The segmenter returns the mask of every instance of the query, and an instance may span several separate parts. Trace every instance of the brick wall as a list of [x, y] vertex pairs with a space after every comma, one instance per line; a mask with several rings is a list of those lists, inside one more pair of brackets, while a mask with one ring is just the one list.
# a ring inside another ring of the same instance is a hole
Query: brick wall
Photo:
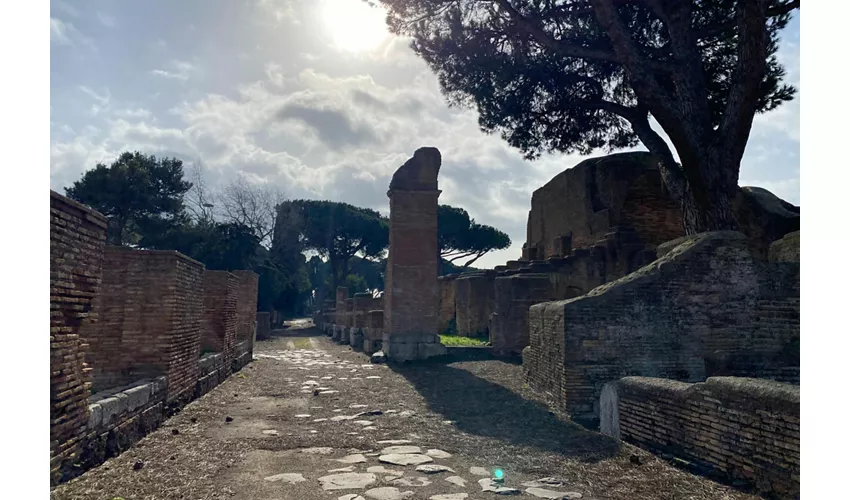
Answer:
[[91, 388], [90, 369], [85, 362], [87, 346], [81, 335], [81, 326], [87, 322], [94, 322], [98, 319], [92, 312], [92, 303], [101, 283], [103, 252], [106, 235], [107, 220], [98, 212], [51, 191], [50, 200], [50, 399], [51, 484], [60, 480], [66, 468], [80, 457], [82, 441], [88, 421], [88, 399]]
[[335, 297], [335, 310], [334, 323], [342, 325], [344, 322], [344, 315], [346, 311], [345, 302], [348, 297], [348, 287], [337, 287]]
[[494, 291], [494, 280], [497, 274], [493, 272], [475, 272], [461, 275], [456, 281], [456, 295], [455, 299], [457, 320], [457, 334], [463, 336], [486, 336], [489, 331], [489, 317], [494, 307], [495, 296]]
[[443, 333], [448, 329], [452, 320], [456, 320], [455, 306], [456, 288], [456, 281], [457, 275], [445, 275], [438, 278], [440, 290], [439, 317], [438, 332]]
[[203, 311], [203, 265], [175, 251], [153, 251], [107, 246], [104, 257], [102, 292], [94, 306], [102, 320], [85, 328], [84, 333], [91, 346], [90, 356], [96, 391], [128, 383], [143, 378], [164, 375], [168, 377], [168, 401], [187, 397], [185, 392], [193, 390], [197, 376], [197, 361], [200, 349], [201, 326]]
[[504, 277], [498, 277], [494, 280], [495, 302], [495, 308], [491, 317], [490, 342], [493, 351], [499, 354], [519, 354], [528, 345], [529, 319], [529, 308], [535, 304], [552, 300], [554, 291], [550, 275], [538, 273], [530, 273]]
[[653, 157], [648, 153], [637, 152], [616, 154], [585, 160], [559, 174], [533, 193], [528, 221], [526, 246], [530, 258], [542, 259], [565, 254], [565, 245], [575, 248], [588, 248], [604, 238], [611, 228], [618, 226], [632, 226], [645, 244], [657, 244], [684, 234], [679, 208], [669, 202], [669, 196], [664, 193], [659, 173]]
[[217, 271], [205, 270], [204, 275], [204, 321], [201, 340], [201, 351], [222, 353], [225, 360], [233, 359], [233, 351], [236, 340], [237, 302], [238, 280], [234, 275], [226, 271]]
[[239, 270], [232, 273], [238, 278], [237, 323], [237, 341], [251, 340], [253, 343], [257, 309], [258, 279], [258, 275], [252, 271], [244, 270]]
[[669, 380], [638, 377], [628, 377], [606, 386], [601, 400], [603, 432], [657, 453], [671, 454], [687, 462], [699, 471], [725, 480], [742, 481], [756, 488], [760, 493], [783, 498], [799, 498], [800, 451], [799, 446], [799, 387], [774, 381], [729, 377], [710, 378], [704, 383], [691, 384]]
[[768, 263], [752, 258], [745, 235], [719, 231], [686, 238], [671, 250], [663, 245], [658, 248], [667, 252], [660, 259], [632, 274], [596, 288], [586, 295], [568, 300], [535, 305], [530, 308], [530, 346], [523, 351], [524, 367], [529, 385], [547, 394], [576, 418], [594, 420], [598, 415], [598, 399], [603, 384], [627, 376], [637, 375], [696, 381], [719, 375], [769, 377], [792, 376], [799, 371], [799, 263]]
[[257, 339], [260, 340], [269, 338], [271, 330], [271, 313], [266, 311], [257, 312]]

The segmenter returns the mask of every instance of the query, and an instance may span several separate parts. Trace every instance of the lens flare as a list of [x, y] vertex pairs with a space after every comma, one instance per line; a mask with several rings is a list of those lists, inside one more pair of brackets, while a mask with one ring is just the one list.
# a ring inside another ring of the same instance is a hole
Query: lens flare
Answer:
[[501, 469], [496, 468], [493, 473], [495, 481], [502, 481], [504, 478], [504, 471]]

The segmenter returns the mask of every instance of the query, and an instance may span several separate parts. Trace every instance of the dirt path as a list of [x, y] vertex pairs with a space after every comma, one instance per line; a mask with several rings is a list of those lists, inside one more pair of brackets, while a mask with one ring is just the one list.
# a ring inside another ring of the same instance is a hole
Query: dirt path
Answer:
[[[678, 470], [652, 456], [571, 424], [542, 405], [523, 386], [520, 366], [495, 360], [400, 366], [370, 365], [366, 356], [334, 343], [302, 322], [284, 336], [258, 342], [254, 362], [172, 418], [130, 450], [51, 492], [53, 499], [115, 499], [346, 500], [399, 499], [472, 500], [501, 498], [495, 492], [483, 491], [479, 482], [496, 467], [505, 470], [504, 487], [520, 489], [518, 498], [536, 498], [531, 492], [553, 491], [587, 499], [749, 499], [756, 498]], [[417, 466], [386, 463], [388, 453], [403, 453], [402, 459], [451, 468], [442, 472], [416, 471]], [[632, 464], [630, 455], [640, 455], [641, 465]], [[392, 445], [418, 448], [385, 450]], [[333, 489], [335, 485], [353, 487]]]

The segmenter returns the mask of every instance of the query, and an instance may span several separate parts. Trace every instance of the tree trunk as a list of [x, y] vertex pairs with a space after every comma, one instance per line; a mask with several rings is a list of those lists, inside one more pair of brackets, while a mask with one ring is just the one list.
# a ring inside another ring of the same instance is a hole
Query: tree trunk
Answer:
[[732, 210], [732, 204], [738, 190], [737, 184], [740, 160], [725, 154], [709, 151], [703, 151], [698, 154], [683, 156], [682, 166], [659, 160], [662, 177], [672, 197], [679, 205], [682, 211], [685, 234], [689, 235], [709, 231], [738, 230], [739, 226]]

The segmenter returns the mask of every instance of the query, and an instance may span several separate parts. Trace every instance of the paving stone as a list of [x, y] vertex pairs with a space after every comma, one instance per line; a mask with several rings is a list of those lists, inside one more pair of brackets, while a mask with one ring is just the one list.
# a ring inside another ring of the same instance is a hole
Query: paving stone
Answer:
[[323, 390], [318, 393], [320, 394], [335, 394], [340, 392], [337, 390]]
[[538, 487], [530, 487], [524, 491], [535, 497], [554, 500], [577, 500], [582, 498], [582, 494], [575, 492], [560, 492]]
[[450, 472], [454, 473], [455, 471], [451, 468], [447, 466], [443, 465], [435, 464], [424, 464], [416, 467], [416, 471], [428, 474], [434, 474], [442, 472]]
[[319, 454], [324, 455], [332, 454], [334, 450], [332, 447], [313, 447], [309, 448], [305, 448], [301, 450], [301, 453], [315, 454]]
[[275, 430], [263, 430], [262, 433], [266, 435], [273, 436], [279, 436], [279, 431]]
[[342, 496], [341, 496], [336, 500], [365, 500], [365, 498], [359, 495], [355, 494], [347, 494]]
[[347, 467], [329, 470], [327, 471], [330, 473], [351, 472], [355, 470], [353, 465]]
[[401, 471], [387, 468], [383, 466], [371, 466], [367, 468], [367, 472], [378, 474], [388, 474], [393, 475], [397, 477], [403, 476], [405, 472]]
[[330, 491], [345, 489], [361, 489], [373, 484], [377, 481], [377, 477], [371, 473], [367, 473], [345, 472], [347, 473], [334, 474], [317, 478], [323, 490]]
[[409, 417], [415, 415], [415, 412], [411, 410], [404, 410], [397, 414], [401, 417]]
[[392, 446], [381, 449], [381, 454], [421, 454], [422, 452], [420, 447], [416, 446], [404, 445], [399, 446]]
[[452, 454], [446, 452], [438, 449], [428, 449], [425, 454], [433, 458], [440, 459], [446, 459], [452, 457]]
[[365, 491], [364, 495], [369, 498], [376, 500], [403, 500], [414, 495], [414, 492], [410, 491], [401, 491], [397, 488], [393, 487], [380, 487]]
[[467, 493], [453, 493], [451, 494], [444, 494], [434, 495], [428, 498], [430, 500], [463, 500], [469, 497]]
[[367, 408], [368, 406], [369, 405], [361, 404], [352, 404], [348, 406], [350, 407], [348, 408], [356, 409], [363, 408]]
[[356, 420], [352, 422], [352, 423], [366, 427], [370, 426], [374, 423], [372, 421], [364, 420]]
[[328, 418], [319, 418], [312, 420], [312, 422], [316, 423], [325, 422], [323, 421], [328, 421]]
[[274, 482], [285, 482], [291, 484], [307, 481], [300, 473], [283, 473], [263, 478], [265, 481]]
[[459, 476], [449, 476], [451, 477], [446, 477], [444, 480], [450, 483], [460, 487], [466, 487], [466, 485], [467, 481], [463, 478]]
[[470, 473], [477, 476], [484, 476], [489, 477], [491, 476], [491, 472], [489, 470], [482, 467], [471, 467], [469, 470]]
[[378, 444], [395, 445], [399, 445], [408, 444], [412, 443], [412, 441], [405, 439], [400, 439], [396, 440], [382, 440], [377, 442]]
[[431, 484], [431, 480], [425, 477], [419, 476], [412, 477], [405, 477], [395, 478], [390, 481], [390, 483], [397, 486], [418, 487], [427, 486]]
[[547, 477], [536, 480], [523, 482], [522, 485], [526, 487], [540, 488], [545, 487], [561, 487], [564, 485], [564, 481], [553, 477]]
[[330, 420], [336, 422], [348, 420], [352, 420], [356, 418], [356, 416], [355, 416], [338, 415], [331, 418]]
[[312, 416], [309, 414], [299, 414], [295, 415], [295, 418], [309, 418]]
[[379, 379], [382, 377], [378, 376], [367, 376], [366, 379]]
[[418, 454], [397, 454], [387, 454], [379, 456], [379, 461], [396, 465], [418, 465], [433, 462], [432, 458], [426, 455]]
[[521, 494], [521, 490], [516, 489], [502, 486], [495, 482], [490, 478], [484, 478], [477, 481], [481, 487], [483, 492], [491, 492], [502, 495], [516, 495]]
[[352, 454], [336, 460], [341, 463], [352, 464], [360, 463], [364, 463], [368, 461], [364, 455], [357, 453], [359, 454]]

